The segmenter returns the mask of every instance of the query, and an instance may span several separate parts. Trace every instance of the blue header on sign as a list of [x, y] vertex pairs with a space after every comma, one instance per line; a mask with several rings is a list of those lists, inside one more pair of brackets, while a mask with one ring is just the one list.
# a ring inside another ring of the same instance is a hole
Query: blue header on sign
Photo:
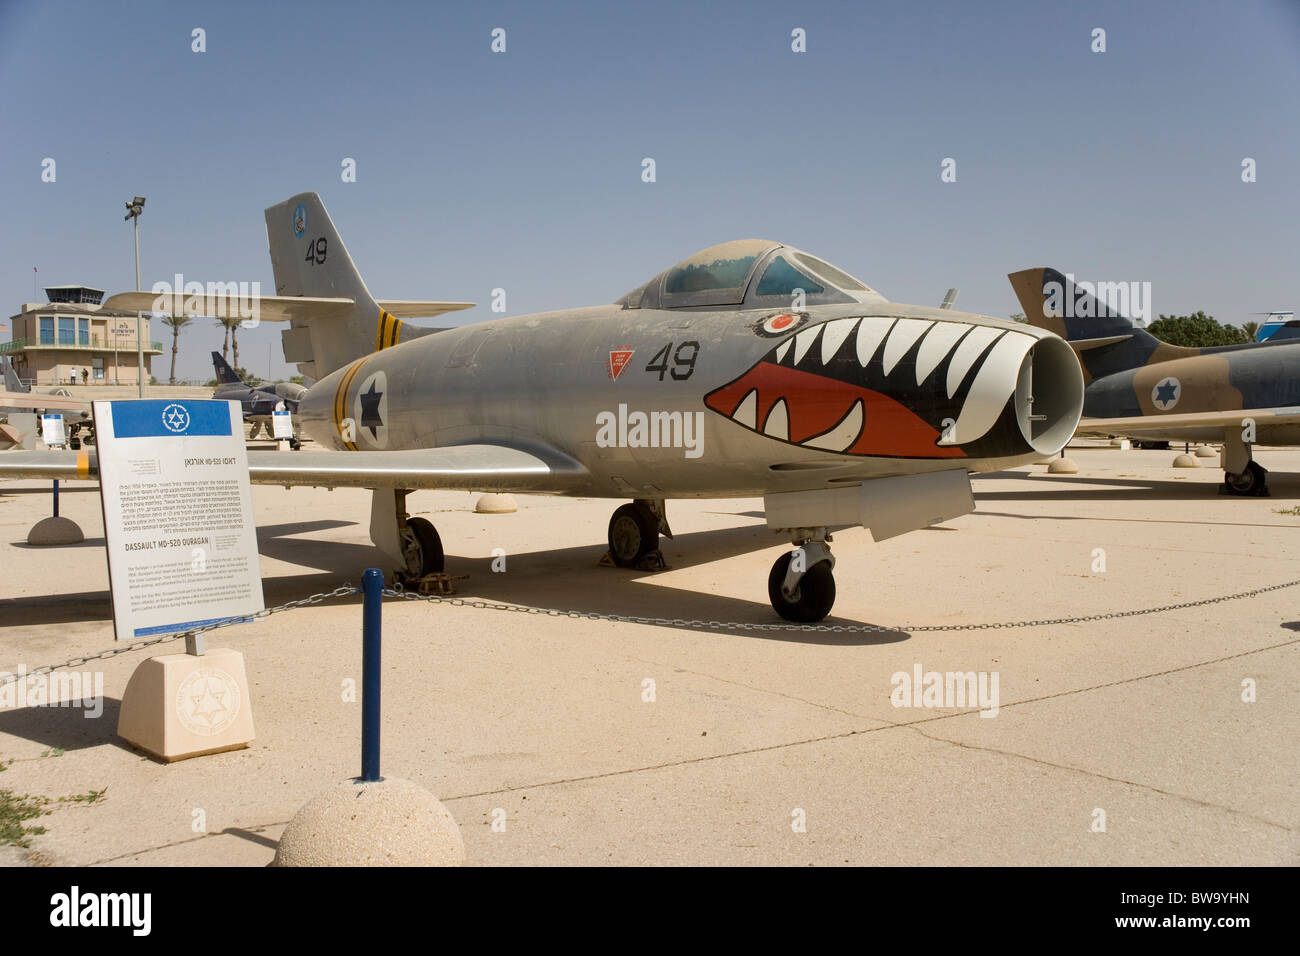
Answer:
[[210, 400], [136, 400], [111, 403], [114, 435], [120, 438], [143, 437], [204, 436], [231, 436], [230, 410], [227, 402]]

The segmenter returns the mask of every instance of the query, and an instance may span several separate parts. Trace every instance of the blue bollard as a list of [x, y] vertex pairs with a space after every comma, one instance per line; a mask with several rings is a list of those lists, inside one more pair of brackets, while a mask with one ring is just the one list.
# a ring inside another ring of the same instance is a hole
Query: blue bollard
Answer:
[[59, 481], [55, 478], [53, 481], [53, 517], [59, 517]]
[[380, 779], [381, 648], [381, 611], [384, 576], [380, 570], [371, 568], [363, 573], [363, 619], [362, 742], [362, 781], [377, 783]]

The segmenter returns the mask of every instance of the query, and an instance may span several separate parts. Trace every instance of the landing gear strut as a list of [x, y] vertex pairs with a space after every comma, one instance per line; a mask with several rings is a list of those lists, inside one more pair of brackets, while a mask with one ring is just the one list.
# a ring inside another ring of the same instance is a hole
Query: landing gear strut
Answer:
[[373, 543], [391, 559], [396, 579], [406, 581], [417, 580], [427, 575], [443, 573], [444, 569], [444, 555], [442, 543], [435, 527], [426, 518], [408, 516], [405, 502], [409, 491], [402, 489], [377, 489], [372, 492], [370, 533]]
[[660, 532], [671, 539], [672, 534], [667, 522], [664, 499], [637, 499], [618, 508], [611, 517], [608, 529], [609, 558], [616, 566], [641, 569], [662, 568], [663, 562], [658, 550], [658, 541]]
[[793, 533], [796, 549], [778, 558], [770, 571], [768, 585], [769, 597], [773, 607], [782, 618], [797, 623], [813, 623], [823, 620], [829, 613], [835, 601], [836, 591], [833, 574], [835, 560], [828, 546], [832, 540], [825, 528], [798, 529]]

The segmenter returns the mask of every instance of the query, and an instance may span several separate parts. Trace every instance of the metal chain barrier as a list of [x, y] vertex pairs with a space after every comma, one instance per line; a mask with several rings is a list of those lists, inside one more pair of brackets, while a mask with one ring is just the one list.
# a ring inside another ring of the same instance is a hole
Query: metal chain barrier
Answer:
[[318, 604], [328, 599], [347, 596], [358, 593], [360, 589], [349, 584], [345, 584], [329, 592], [320, 593], [271, 608], [267, 608], [252, 614], [209, 623], [183, 632], [175, 633], [110, 648], [96, 654], [74, 658], [63, 663], [43, 665], [21, 674], [0, 674], [0, 686], [68, 667], [77, 667], [92, 661], [106, 659], [148, 647], [176, 641], [225, 627], [264, 619], [273, 614], [299, 607]]
[[[779, 631], [801, 633], [910, 633], [997, 629], [1063, 625], [1143, 616], [1234, 601], [1299, 586], [1300, 580], [1205, 599], [1140, 609], [1070, 617], [992, 623], [897, 626], [865, 624], [841, 625], [778, 623], [746, 623], [699, 619], [667, 618], [588, 611], [574, 611], [472, 600], [436, 595], [425, 596], [401, 587], [384, 588], [382, 594], [387, 597], [460, 607], [575, 619], [722, 631]], [[361, 589], [349, 583], [328, 592], [322, 592], [244, 616], [215, 622], [181, 632], [110, 648], [99, 653], [75, 658], [59, 664], [43, 665], [21, 674], [0, 674], [0, 686], [30, 677], [183, 639], [228, 626], [265, 619], [273, 614], [359, 593]]]
[[1201, 600], [1141, 609], [1062, 618], [993, 623], [899, 626], [862, 624], [850, 625], [745, 623], [698, 619], [662, 618], [588, 611], [573, 611], [460, 599], [436, 595], [424, 596], [399, 587], [383, 589], [384, 596], [457, 606], [558, 617], [660, 626], [739, 631], [780, 631], [804, 633], [869, 633], [932, 632], [1015, 628], [1069, 624], [1141, 616], [1197, 607], [1243, 599], [1300, 585], [1300, 580], [1288, 582]]

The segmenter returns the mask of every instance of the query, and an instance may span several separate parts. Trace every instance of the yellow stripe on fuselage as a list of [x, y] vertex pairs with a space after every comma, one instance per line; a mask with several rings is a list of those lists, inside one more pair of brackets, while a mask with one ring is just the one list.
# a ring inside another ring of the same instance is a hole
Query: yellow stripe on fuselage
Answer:
[[[347, 403], [347, 395], [352, 383], [360, 371], [366, 359], [362, 357], [349, 366], [341, 378], [335, 394], [333, 406], [334, 419], [338, 433], [345, 449], [354, 451], [358, 450], [358, 446], [353, 442], [348, 441], [345, 436], [344, 421], [346, 417]], [[356, 434], [356, 425], [353, 421], [352, 434]]]
[[89, 458], [88, 451], [83, 449], [78, 452], [76, 467], [78, 478], [89, 478]]

